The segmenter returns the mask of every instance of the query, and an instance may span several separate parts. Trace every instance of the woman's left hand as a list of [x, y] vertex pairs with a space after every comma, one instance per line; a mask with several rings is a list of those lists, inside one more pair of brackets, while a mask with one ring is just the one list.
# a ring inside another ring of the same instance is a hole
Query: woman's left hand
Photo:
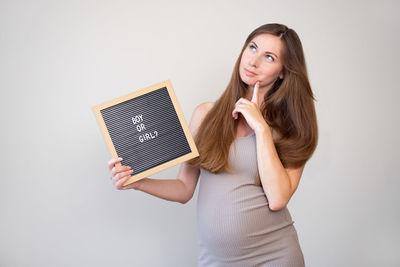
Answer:
[[255, 131], [256, 131], [267, 124], [260, 111], [258, 97], [259, 99], [259, 81], [257, 81], [254, 87], [253, 94], [251, 101], [248, 100], [242, 97], [236, 102], [235, 107], [232, 113], [233, 118], [236, 119], [238, 118], [238, 114], [239, 112], [243, 115], [246, 120], [247, 124]]

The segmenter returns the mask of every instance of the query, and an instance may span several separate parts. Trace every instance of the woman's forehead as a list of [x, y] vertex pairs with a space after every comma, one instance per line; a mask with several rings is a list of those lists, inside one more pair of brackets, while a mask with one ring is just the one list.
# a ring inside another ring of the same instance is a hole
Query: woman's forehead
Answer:
[[271, 34], [263, 33], [265, 34], [260, 34], [254, 37], [250, 42], [254, 42], [257, 46], [258, 48], [262, 50], [262, 51], [275, 53], [279, 58], [280, 56], [282, 47], [282, 43], [281, 39], [277, 36]]

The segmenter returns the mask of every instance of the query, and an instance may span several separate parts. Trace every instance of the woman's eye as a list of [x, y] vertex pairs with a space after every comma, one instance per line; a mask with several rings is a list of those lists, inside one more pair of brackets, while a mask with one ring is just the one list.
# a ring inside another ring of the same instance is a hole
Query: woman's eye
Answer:
[[274, 58], [270, 55], [266, 55], [266, 58], [270, 61], [274, 61]]
[[254, 51], [255, 50], [255, 46], [251, 44], [249, 47], [250, 47], [250, 49]]

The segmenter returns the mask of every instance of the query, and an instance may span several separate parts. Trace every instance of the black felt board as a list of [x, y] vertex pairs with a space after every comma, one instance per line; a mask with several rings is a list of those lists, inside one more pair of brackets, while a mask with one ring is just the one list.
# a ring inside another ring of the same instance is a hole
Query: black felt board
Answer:
[[123, 158], [122, 165], [130, 166], [135, 174], [142, 172], [158, 165], [169, 161], [191, 152], [190, 148], [167, 90], [166, 87], [160, 89], [129, 100], [100, 111], [102, 115], [118, 155]]

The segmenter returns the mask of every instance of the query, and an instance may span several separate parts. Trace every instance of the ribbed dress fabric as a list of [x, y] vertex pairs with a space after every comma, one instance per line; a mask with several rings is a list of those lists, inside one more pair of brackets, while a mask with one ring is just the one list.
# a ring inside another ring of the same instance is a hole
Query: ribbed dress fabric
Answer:
[[268, 201], [262, 187], [255, 185], [257, 170], [256, 139], [255, 132], [247, 136], [236, 138], [231, 146], [228, 160], [233, 172], [214, 174], [204, 169], [200, 170], [199, 187], [197, 205], [198, 250], [198, 267], [222, 267], [226, 266], [233, 267], [261, 266], [274, 267], [304, 267], [304, 259], [292, 218], [287, 208], [276, 211], [269, 210]]

